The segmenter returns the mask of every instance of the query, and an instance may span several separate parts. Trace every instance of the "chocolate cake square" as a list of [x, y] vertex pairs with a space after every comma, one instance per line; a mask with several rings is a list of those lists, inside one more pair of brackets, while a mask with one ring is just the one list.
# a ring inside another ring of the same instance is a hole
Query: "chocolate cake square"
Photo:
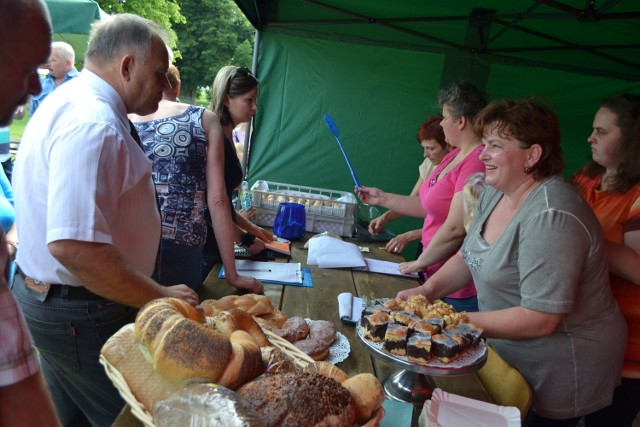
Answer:
[[418, 316], [406, 311], [394, 311], [390, 314], [395, 322], [405, 326], [408, 326], [410, 323], [421, 320]]
[[464, 341], [462, 337], [452, 334], [437, 334], [431, 336], [431, 353], [442, 362], [448, 363], [457, 358], [464, 347]]
[[431, 335], [440, 333], [441, 329], [437, 326], [432, 324], [427, 321], [423, 320], [419, 320], [410, 323], [409, 328], [411, 333], [422, 333]]
[[410, 337], [407, 342], [406, 352], [408, 361], [427, 364], [431, 356], [430, 354], [431, 348], [431, 335], [423, 333], [413, 333]]
[[436, 333], [440, 333], [445, 326], [445, 323], [444, 318], [440, 317], [436, 317], [432, 318], [424, 319], [426, 322], [438, 328], [438, 332]]
[[372, 341], [377, 342], [383, 341], [387, 328], [387, 326], [391, 320], [391, 318], [389, 314], [383, 311], [375, 312], [377, 313], [362, 317], [362, 325], [364, 329], [364, 335]]
[[387, 328], [384, 339], [383, 350], [396, 355], [402, 356], [406, 355], [406, 349], [408, 333], [408, 328], [407, 326], [394, 323], [390, 323]]
[[483, 332], [483, 329], [476, 326], [476, 325], [468, 323], [461, 323], [454, 326], [450, 326], [445, 329], [444, 334], [452, 334], [461, 336], [464, 340], [467, 347], [472, 347], [476, 345], [479, 341]]

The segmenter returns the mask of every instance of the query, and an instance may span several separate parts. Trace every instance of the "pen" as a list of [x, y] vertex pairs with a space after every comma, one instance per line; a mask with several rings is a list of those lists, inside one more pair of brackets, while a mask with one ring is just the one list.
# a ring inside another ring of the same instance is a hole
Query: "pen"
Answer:
[[247, 268], [239, 268], [236, 270], [241, 271], [247, 271], [264, 272], [270, 272], [273, 270], [269, 269], [265, 269]]

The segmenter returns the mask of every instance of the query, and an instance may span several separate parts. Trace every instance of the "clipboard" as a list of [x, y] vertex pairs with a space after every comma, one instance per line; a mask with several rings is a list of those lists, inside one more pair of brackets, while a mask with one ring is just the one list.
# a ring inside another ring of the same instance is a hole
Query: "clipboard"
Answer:
[[[311, 272], [309, 268], [301, 267], [300, 263], [263, 262], [247, 260], [236, 260], [236, 268], [239, 274], [243, 274], [252, 276], [264, 283], [279, 284], [284, 285], [304, 287], [313, 287]], [[225, 279], [225, 270], [223, 265], [219, 273], [218, 278]]]

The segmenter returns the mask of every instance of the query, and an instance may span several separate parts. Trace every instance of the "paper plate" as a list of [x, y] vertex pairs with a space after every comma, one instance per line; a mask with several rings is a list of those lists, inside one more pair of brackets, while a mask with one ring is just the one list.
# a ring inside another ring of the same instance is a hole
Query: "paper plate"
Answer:
[[476, 400], [445, 392], [437, 387], [432, 394], [428, 415], [429, 426], [437, 426], [448, 427], [465, 426], [469, 427], [478, 426], [507, 427], [520, 427], [521, 423], [521, 417], [518, 408], [492, 404]]

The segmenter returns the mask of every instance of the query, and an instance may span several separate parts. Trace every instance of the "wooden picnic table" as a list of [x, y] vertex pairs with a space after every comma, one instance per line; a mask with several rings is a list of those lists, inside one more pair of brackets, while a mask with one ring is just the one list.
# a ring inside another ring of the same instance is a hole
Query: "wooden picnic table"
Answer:
[[[300, 262], [303, 267], [309, 267], [312, 275], [313, 287], [306, 287], [264, 284], [265, 293], [274, 305], [289, 316], [299, 316], [316, 320], [329, 320], [335, 323], [337, 328], [349, 341], [351, 350], [347, 359], [336, 364], [350, 376], [360, 373], [374, 373], [382, 383], [393, 374], [397, 372], [398, 368], [371, 355], [356, 338], [355, 326], [342, 323], [339, 318], [337, 297], [340, 293], [349, 292], [356, 296], [372, 299], [395, 296], [399, 290], [417, 286], [419, 281], [411, 278], [347, 269], [325, 269], [307, 265], [307, 250], [303, 248], [304, 243], [314, 235], [308, 232], [303, 239], [291, 243], [291, 257], [278, 257], [277, 260], [283, 262]], [[476, 373], [458, 376], [443, 376], [433, 377], [436, 386], [448, 392], [483, 401], [492, 402]], [[218, 299], [224, 296], [241, 293], [223, 279], [218, 278], [221, 265], [216, 265], [207, 277], [199, 294], [201, 300], [210, 299]], [[389, 261], [402, 262], [402, 256], [387, 253], [382, 242], [363, 242], [351, 241], [362, 247], [366, 247], [370, 251], [363, 256]], [[126, 408], [113, 425], [117, 427], [136, 426], [135, 420]], [[412, 425], [416, 423], [421, 406], [417, 405], [414, 410], [414, 418]]]

